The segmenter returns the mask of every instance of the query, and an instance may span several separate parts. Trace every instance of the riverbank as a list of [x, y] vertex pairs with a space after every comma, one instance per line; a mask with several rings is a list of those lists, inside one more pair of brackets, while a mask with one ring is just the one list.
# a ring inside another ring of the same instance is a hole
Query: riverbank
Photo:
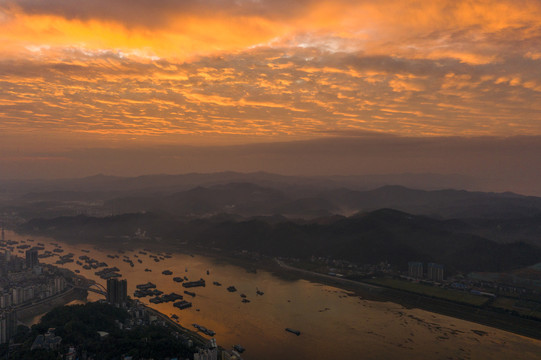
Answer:
[[56, 307], [65, 305], [76, 300], [86, 301], [88, 292], [84, 290], [71, 287], [63, 292], [30, 304], [24, 304], [26, 305], [14, 309], [17, 313], [18, 322], [26, 323], [30, 322], [38, 316], [47, 313]]
[[379, 301], [388, 301], [396, 303], [408, 308], [416, 308], [476, 323], [496, 328], [536, 339], [541, 339], [541, 322], [512, 315], [505, 312], [500, 312], [488, 307], [475, 306], [463, 304], [447, 300], [430, 297], [384, 286], [334, 277], [290, 266], [277, 259], [277, 264], [284, 270], [296, 273], [302, 278], [309, 281], [313, 281], [351, 291], [353, 296], [359, 296], [365, 299]]
[[[401, 290], [340, 278], [293, 267], [283, 267], [270, 257], [259, 257], [254, 254], [244, 254], [190, 247], [183, 245], [167, 243], [150, 243], [142, 241], [130, 244], [126, 251], [147, 247], [164, 252], [181, 253], [187, 255], [199, 255], [211, 259], [212, 263], [219, 264], [227, 263], [244, 269], [250, 273], [256, 272], [260, 269], [273, 274], [283, 280], [294, 282], [301, 279], [350, 291], [350, 295], [361, 297], [362, 299], [399, 304], [407, 308], [416, 308], [492, 327], [536, 339], [541, 339], [539, 322], [526, 319], [506, 313], [478, 307], [463, 305], [452, 302], [411, 293]], [[95, 248], [119, 249], [118, 245], [96, 244]], [[206, 265], [198, 271], [202, 274], [205, 270], [210, 269], [212, 274], [212, 266]], [[214, 328], [219, 328], [219, 324], [213, 324]], [[230, 324], [233, 320], [229, 319]]]

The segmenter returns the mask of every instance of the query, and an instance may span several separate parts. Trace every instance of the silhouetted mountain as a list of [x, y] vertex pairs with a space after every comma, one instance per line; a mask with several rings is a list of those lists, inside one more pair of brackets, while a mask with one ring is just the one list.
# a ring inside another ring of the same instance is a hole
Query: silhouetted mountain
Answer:
[[64, 238], [107, 242], [111, 238], [123, 238], [127, 241], [139, 229], [145, 230], [149, 236], [162, 238], [171, 245], [179, 241], [186, 242], [191, 246], [206, 248], [219, 248], [229, 251], [247, 250], [267, 255], [306, 258], [313, 256], [322, 256], [364, 263], [375, 263], [381, 261], [388, 261], [396, 266], [405, 267], [408, 261], [438, 262], [444, 264], [451, 271], [507, 271], [541, 262], [541, 248], [521, 242], [506, 244], [501, 244], [476, 235], [453, 231], [448, 221], [413, 215], [390, 209], [382, 209], [373, 212], [357, 214], [347, 218], [335, 216], [324, 222], [322, 218], [311, 221], [275, 221], [268, 221], [264, 218], [248, 219], [240, 221], [220, 218], [189, 220], [180, 220], [163, 215], [153, 214], [130, 214], [105, 218], [95, 218], [83, 216], [58, 218], [49, 220], [35, 219], [21, 227], [22, 231], [40, 233]]

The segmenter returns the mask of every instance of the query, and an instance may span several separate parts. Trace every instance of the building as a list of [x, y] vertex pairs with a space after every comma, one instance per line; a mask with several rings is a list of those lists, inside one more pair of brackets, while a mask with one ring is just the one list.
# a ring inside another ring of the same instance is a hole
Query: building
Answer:
[[408, 275], [413, 278], [419, 279], [423, 278], [423, 263], [421, 262], [409, 262], [408, 265]]
[[38, 335], [31, 346], [31, 350], [39, 349], [54, 350], [58, 349], [62, 340], [61, 337], [55, 335], [55, 328], [49, 328], [47, 332], [43, 335]]
[[60, 293], [60, 292], [64, 291], [64, 290], [66, 286], [66, 282], [63, 276], [58, 276], [54, 278], [54, 294]]
[[24, 302], [24, 290], [22, 287], [18, 286], [19, 287], [14, 287], [11, 289], [12, 295], [11, 293], [12, 305], [18, 305]]
[[34, 267], [39, 265], [38, 255], [38, 251], [35, 249], [31, 249], [26, 251], [26, 267], [29, 268], [34, 268]]
[[4, 311], [0, 313], [0, 342], [1, 344], [9, 342], [10, 338], [12, 337], [15, 332], [17, 322], [16, 311]]
[[12, 304], [11, 298], [12, 300], [11, 293], [5, 292], [1, 294], [0, 295], [0, 309], [4, 309], [10, 307]]
[[120, 280], [116, 279], [107, 279], [107, 300], [109, 303], [121, 306], [125, 305], [127, 301], [127, 279]]
[[218, 360], [218, 353], [216, 349], [200, 349], [199, 352], [194, 354], [194, 360]]
[[438, 282], [442, 282], [444, 278], [444, 266], [440, 264], [432, 263], [428, 263], [427, 276], [428, 279]]

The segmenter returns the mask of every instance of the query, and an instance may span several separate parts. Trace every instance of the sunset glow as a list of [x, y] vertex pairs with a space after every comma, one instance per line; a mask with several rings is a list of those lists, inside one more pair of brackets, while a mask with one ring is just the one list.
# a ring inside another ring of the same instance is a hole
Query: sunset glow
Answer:
[[154, 3], [147, 1], [37, 1], [0, 1], [0, 64], [2, 132], [59, 132], [100, 135], [139, 136], [167, 134], [228, 134], [280, 138], [308, 138], [336, 131], [374, 131], [405, 135], [508, 135], [540, 133], [541, 87], [541, 4], [537, 1], [450, 1], [446, 2], [412, 1], [303, 1], [293, 4], [283, 1], [165, 1]]

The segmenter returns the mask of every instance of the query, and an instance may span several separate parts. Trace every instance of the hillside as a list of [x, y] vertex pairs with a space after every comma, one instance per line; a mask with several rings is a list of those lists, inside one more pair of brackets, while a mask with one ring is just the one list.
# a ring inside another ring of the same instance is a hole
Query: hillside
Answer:
[[274, 217], [268, 222], [265, 217], [254, 219], [233, 219], [221, 217], [193, 220], [176, 218], [155, 213], [122, 215], [113, 217], [99, 218], [82, 216], [31, 220], [18, 229], [22, 232], [55, 236], [70, 241], [97, 241], [103, 244], [118, 243], [115, 239], [122, 239], [128, 246], [138, 228], [144, 230], [150, 237], [161, 238], [164, 245], [176, 246], [181, 242], [195, 248], [218, 248], [228, 251], [246, 250], [272, 256], [308, 258], [314, 255], [365, 263], [388, 262], [403, 269], [409, 260], [444, 263], [450, 271], [508, 271], [541, 262], [541, 251], [539, 247], [521, 242], [503, 244], [475, 235], [452, 230], [446, 220], [413, 215], [390, 209], [381, 209], [376, 211], [359, 214], [349, 217], [335, 217], [310, 221], [293, 221]]

